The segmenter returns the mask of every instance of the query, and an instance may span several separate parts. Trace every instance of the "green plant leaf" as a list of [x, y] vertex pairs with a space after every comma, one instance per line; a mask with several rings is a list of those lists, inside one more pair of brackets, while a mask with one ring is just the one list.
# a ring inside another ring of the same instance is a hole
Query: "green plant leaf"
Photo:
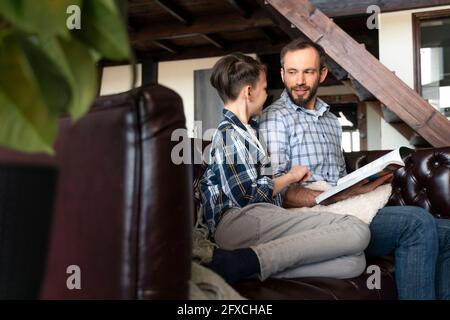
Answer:
[[129, 58], [130, 54], [130, 48], [127, 34], [121, 13], [114, 0], [84, 0], [81, 21], [81, 30], [74, 30], [75, 34], [84, 42], [97, 51], [105, 58], [113, 60], [124, 60]]
[[42, 47], [52, 59], [59, 67], [69, 81], [72, 94], [72, 99], [67, 109], [70, 113], [73, 119], [77, 120], [86, 113], [96, 96], [98, 84], [95, 60], [89, 48], [73, 37], [68, 40], [52, 38], [42, 39], [41, 43]]
[[0, 14], [2, 15], [13, 24], [15, 28], [26, 32], [38, 34], [68, 36], [70, 31], [67, 29], [66, 22], [68, 17], [67, 8], [71, 5], [77, 5], [81, 7], [81, 0], [41, 0], [37, 1], [29, 0], [0, 0]]
[[[23, 116], [16, 105], [2, 93], [0, 89], [0, 144], [6, 147], [24, 152], [44, 152], [50, 154], [54, 153], [51, 142], [45, 140]], [[56, 137], [57, 125], [56, 118], [47, 122], [47, 124], [49, 133], [53, 133]]]
[[8, 35], [11, 31], [11, 27], [10, 23], [1, 16], [0, 17], [0, 44], [2, 40], [2, 39]]
[[39, 40], [35, 39], [36, 44], [31, 41], [25, 36], [18, 36], [20, 46], [26, 58], [36, 84], [50, 112], [55, 115], [59, 115], [68, 111], [71, 102], [72, 94], [70, 87], [69, 80], [65, 74], [60, 70], [59, 66], [52, 61], [38, 45]]
[[[57, 118], [59, 113], [64, 110], [64, 106], [68, 107], [68, 103], [62, 106], [57, 104], [70, 101], [70, 87], [63, 75], [58, 75], [58, 69], [48, 57], [26, 38], [13, 34], [3, 39], [0, 48], [0, 90], [2, 97], [2, 117], [1, 121], [2, 135], [0, 141], [14, 145], [21, 150], [40, 150], [48, 153], [51, 149], [57, 133]], [[18, 145], [18, 141], [25, 144]], [[14, 122], [10, 119], [19, 119]], [[10, 123], [5, 123], [9, 119]], [[29, 139], [28, 143], [25, 137]]]

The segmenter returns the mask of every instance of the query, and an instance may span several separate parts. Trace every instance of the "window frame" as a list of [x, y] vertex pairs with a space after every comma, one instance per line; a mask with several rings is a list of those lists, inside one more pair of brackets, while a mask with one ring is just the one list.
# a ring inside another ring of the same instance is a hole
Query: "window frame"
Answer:
[[445, 9], [439, 10], [420, 12], [412, 13], [413, 34], [413, 48], [414, 52], [413, 56], [414, 64], [414, 88], [417, 93], [422, 97], [421, 74], [421, 65], [420, 54], [421, 40], [420, 23], [426, 21], [442, 18], [450, 18], [450, 9]]

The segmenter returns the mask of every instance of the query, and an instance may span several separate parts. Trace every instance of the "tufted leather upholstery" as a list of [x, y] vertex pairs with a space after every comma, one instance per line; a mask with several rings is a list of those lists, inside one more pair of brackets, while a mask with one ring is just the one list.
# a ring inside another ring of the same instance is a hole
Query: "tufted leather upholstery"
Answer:
[[[382, 257], [374, 259], [368, 259], [367, 265], [378, 265], [381, 270], [381, 290], [369, 290], [366, 284], [369, 274], [363, 274], [357, 278], [342, 280], [327, 278], [275, 279], [269, 279], [262, 283], [257, 280], [245, 280], [234, 285], [235, 289], [244, 296], [251, 299], [276, 299], [329, 300], [346, 299], [365, 300], [369, 299], [382, 300], [396, 299], [396, 292], [394, 276], [393, 257]], [[389, 201], [389, 205], [416, 205], [425, 208], [437, 217], [450, 217], [450, 147], [418, 150], [406, 159], [404, 167], [395, 172], [392, 184], [394, 190]], [[345, 153], [347, 171], [351, 172], [387, 153], [388, 151], [364, 151], [360, 152]], [[198, 184], [198, 180], [206, 168], [206, 164], [195, 164], [194, 169], [194, 186]], [[207, 147], [207, 142], [192, 141], [193, 151], [198, 152]], [[195, 199], [196, 209], [200, 199]]]
[[393, 192], [389, 202], [390, 205], [412, 205], [419, 206], [427, 210], [438, 218], [450, 218], [450, 147], [445, 148], [440, 148], [420, 150], [411, 156], [406, 163], [406, 166], [396, 171], [395, 179], [393, 182]]
[[[148, 86], [138, 96], [142, 97], [139, 109], [134, 105], [135, 98], [129, 93], [99, 98], [85, 117], [74, 125], [67, 117], [60, 120], [60, 133], [55, 146], [56, 156], [27, 155], [0, 148], [0, 161], [19, 163], [51, 163], [58, 167], [59, 175], [52, 230], [44, 282], [41, 297], [45, 299], [185, 299], [188, 295], [188, 281], [190, 277], [192, 213], [192, 193], [190, 168], [186, 165], [175, 165], [171, 160], [171, 150], [175, 144], [170, 138], [174, 129], [184, 128], [185, 120], [180, 97], [171, 90], [158, 86]], [[66, 281], [69, 276], [65, 271], [69, 265], [78, 265], [81, 269], [81, 290], [67, 290]]]

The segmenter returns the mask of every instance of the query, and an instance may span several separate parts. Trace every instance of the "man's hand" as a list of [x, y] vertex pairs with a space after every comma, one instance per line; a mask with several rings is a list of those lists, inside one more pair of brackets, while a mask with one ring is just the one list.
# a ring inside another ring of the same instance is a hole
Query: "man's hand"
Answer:
[[295, 184], [290, 186], [286, 192], [284, 199], [283, 206], [286, 208], [311, 207], [316, 206], [315, 198], [322, 192], [313, 190]]
[[394, 174], [390, 173], [383, 176], [374, 181], [370, 182], [366, 179], [343, 191], [320, 203], [324, 205], [329, 205], [333, 203], [347, 199], [352, 197], [370, 192], [374, 190], [381, 185], [390, 182]]

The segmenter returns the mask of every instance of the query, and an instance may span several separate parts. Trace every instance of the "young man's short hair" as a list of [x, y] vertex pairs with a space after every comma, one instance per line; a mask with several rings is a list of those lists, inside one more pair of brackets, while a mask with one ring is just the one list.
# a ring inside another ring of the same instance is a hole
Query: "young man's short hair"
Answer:
[[293, 51], [300, 50], [308, 48], [312, 48], [316, 50], [319, 55], [320, 61], [320, 69], [323, 69], [326, 65], [326, 54], [324, 50], [320, 45], [315, 43], [311, 41], [300, 38], [292, 41], [282, 48], [280, 55], [280, 59], [281, 67], [284, 68], [284, 58], [287, 53]]
[[219, 95], [223, 101], [225, 103], [236, 100], [242, 87], [246, 85], [250, 85], [255, 86], [262, 71], [266, 72], [266, 67], [258, 61], [241, 53], [233, 53], [222, 58], [214, 65], [210, 81], [211, 85], [217, 90]]

